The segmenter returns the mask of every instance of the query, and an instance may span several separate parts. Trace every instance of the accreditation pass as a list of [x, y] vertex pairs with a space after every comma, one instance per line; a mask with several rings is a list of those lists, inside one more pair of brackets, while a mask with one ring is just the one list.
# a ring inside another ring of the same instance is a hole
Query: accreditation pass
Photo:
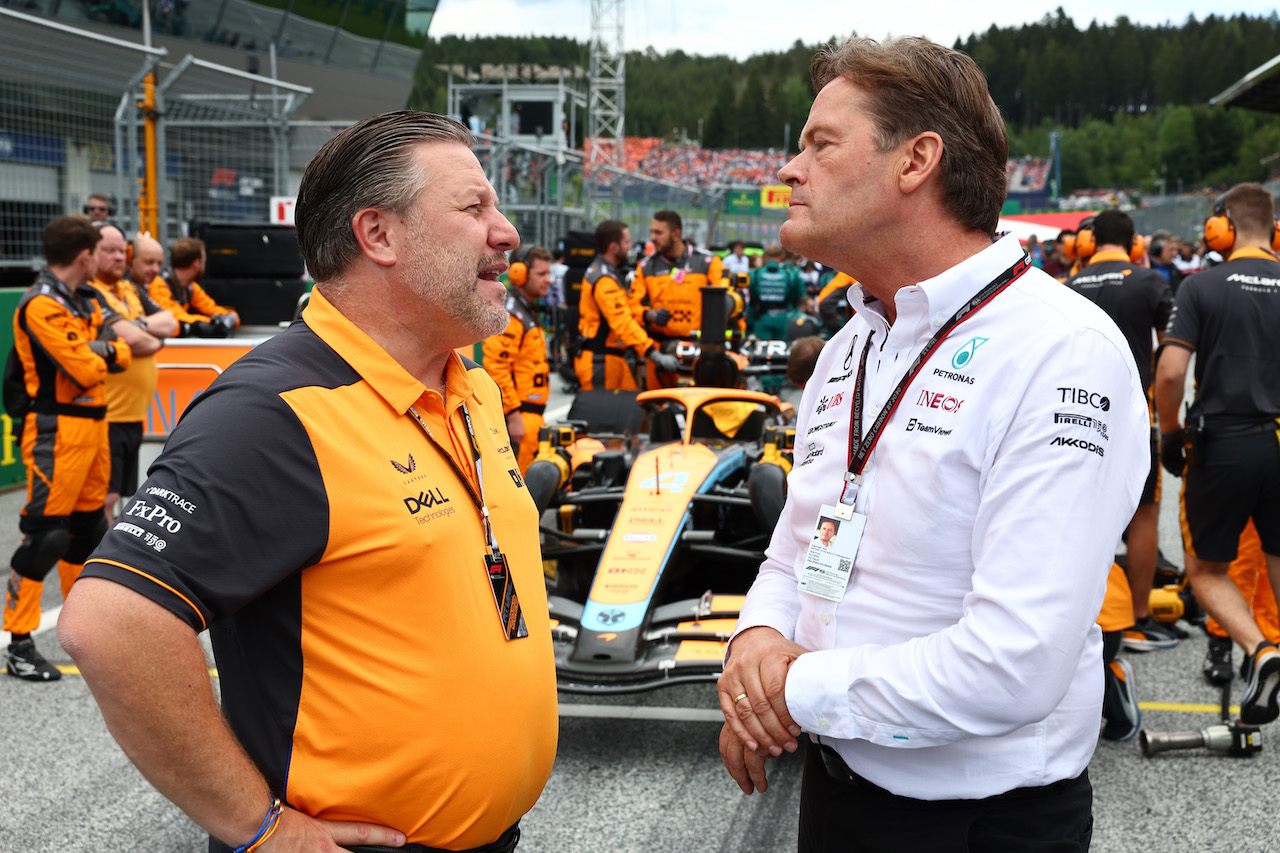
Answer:
[[850, 512], [851, 507], [823, 505], [820, 509], [811, 541], [806, 552], [798, 586], [799, 590], [837, 603], [843, 600], [853, 569], [853, 565], [866, 523], [866, 516], [856, 512]]

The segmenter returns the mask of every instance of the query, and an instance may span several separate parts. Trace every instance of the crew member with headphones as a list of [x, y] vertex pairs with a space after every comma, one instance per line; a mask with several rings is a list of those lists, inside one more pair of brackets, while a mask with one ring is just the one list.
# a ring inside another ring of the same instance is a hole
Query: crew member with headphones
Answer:
[[579, 303], [579, 327], [583, 340], [583, 350], [575, 359], [575, 370], [582, 390], [602, 389], [637, 390], [636, 379], [624, 357], [628, 348], [654, 362], [656, 370], [674, 374], [680, 365], [675, 356], [661, 352], [656, 341], [647, 334], [632, 310], [633, 301], [625, 283], [625, 275], [620, 268], [626, 261], [632, 246], [628, 226], [616, 220], [607, 220], [598, 226], [595, 233], [597, 254], [584, 274]]
[[483, 365], [500, 389], [511, 445], [517, 452], [518, 467], [523, 476], [534, 457], [548, 399], [550, 370], [547, 355], [547, 347], [536, 304], [547, 292], [552, 279], [550, 267], [552, 256], [548, 250], [537, 246], [525, 246], [513, 250], [508, 275], [510, 286], [505, 305], [511, 317], [507, 327], [502, 333], [490, 337], [483, 342]]
[[[1200, 604], [1248, 654], [1246, 691], [1239, 708], [1245, 724], [1266, 724], [1280, 716], [1280, 650], [1263, 636], [1227, 570], [1237, 556], [1240, 534], [1252, 517], [1271, 577], [1280, 577], [1280, 336], [1280, 270], [1274, 202], [1270, 193], [1258, 183], [1238, 184], [1221, 197], [1205, 227], [1206, 242], [1228, 260], [1185, 280], [1179, 289], [1156, 372], [1155, 392], [1161, 430], [1161, 457], [1166, 470], [1183, 478], [1183, 533], [1188, 577]], [[1178, 420], [1191, 353], [1196, 355], [1194, 397], [1183, 424]]]
[[[1136, 265], [1144, 253], [1142, 236], [1136, 235], [1132, 218], [1118, 210], [1106, 210], [1082, 222], [1074, 238], [1074, 253], [1084, 267], [1066, 281], [1067, 286], [1099, 305], [1118, 326], [1130, 347], [1145, 392], [1150, 400], [1154, 368], [1152, 338], [1161, 341], [1172, 310], [1173, 297], [1167, 281], [1157, 273]], [[1176, 646], [1179, 637], [1173, 630], [1150, 617], [1149, 600], [1157, 564], [1160, 485], [1161, 477], [1156, 430], [1153, 423], [1151, 434], [1151, 469], [1129, 527], [1125, 571], [1132, 594], [1133, 626], [1124, 632], [1123, 645], [1130, 650], [1144, 651]]]

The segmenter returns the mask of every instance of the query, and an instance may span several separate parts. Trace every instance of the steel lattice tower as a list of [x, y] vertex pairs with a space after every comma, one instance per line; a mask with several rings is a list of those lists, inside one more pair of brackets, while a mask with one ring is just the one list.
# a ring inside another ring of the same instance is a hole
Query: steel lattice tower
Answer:
[[589, 184], [588, 225], [592, 227], [601, 211], [591, 209], [599, 204], [596, 189], [606, 177], [600, 170], [604, 167], [622, 168], [624, 164], [625, 62], [624, 31], [625, 0], [592, 0], [592, 29], [589, 78], [590, 89], [588, 135], [589, 139], [587, 169]]

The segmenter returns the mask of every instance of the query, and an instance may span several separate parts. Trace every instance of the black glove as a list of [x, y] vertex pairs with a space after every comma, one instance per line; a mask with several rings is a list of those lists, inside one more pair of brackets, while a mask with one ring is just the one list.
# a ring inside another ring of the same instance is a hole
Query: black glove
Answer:
[[661, 352], [656, 346], [648, 351], [647, 356], [654, 364], [659, 372], [673, 373], [678, 372], [680, 364], [679, 360], [676, 356]]
[[208, 321], [197, 321], [190, 324], [191, 335], [194, 337], [205, 338], [226, 338], [226, 332], [221, 326], [217, 326]]
[[176, 337], [183, 338], [187, 338], [192, 336], [192, 329], [190, 323], [183, 321], [179, 321], [179, 330]]
[[649, 309], [644, 312], [644, 318], [645, 322], [652, 326], [665, 326], [670, 322], [671, 316], [671, 312], [666, 309]]
[[1176, 477], [1182, 477], [1185, 467], [1184, 429], [1180, 428], [1160, 433], [1160, 457], [1162, 466], [1171, 474]]
[[96, 340], [88, 343], [89, 348], [97, 355], [105, 360], [109, 373], [119, 373], [123, 372], [125, 368], [121, 367], [117, 364], [117, 353], [115, 344], [104, 340]]
[[236, 328], [238, 322], [238, 318], [236, 314], [232, 312], [217, 315], [212, 318], [212, 323], [224, 329], [227, 336]]

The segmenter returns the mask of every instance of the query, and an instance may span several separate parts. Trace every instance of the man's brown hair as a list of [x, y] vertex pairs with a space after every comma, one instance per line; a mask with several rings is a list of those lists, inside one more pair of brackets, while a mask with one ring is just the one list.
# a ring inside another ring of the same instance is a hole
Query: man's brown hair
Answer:
[[619, 220], [605, 220], [597, 226], [595, 234], [596, 252], [603, 255], [608, 250], [609, 246], [622, 240], [623, 231], [628, 227]]
[[1237, 230], [1248, 232], [1255, 236], [1265, 236], [1270, 234], [1275, 222], [1275, 212], [1273, 196], [1259, 183], [1241, 183], [1231, 188], [1223, 197], [1223, 203]]
[[678, 213], [672, 210], [660, 210], [653, 214], [652, 218], [657, 221], [665, 223], [672, 231], [679, 230], [682, 232], [682, 219]]
[[875, 140], [878, 151], [886, 152], [919, 133], [933, 130], [942, 138], [941, 183], [945, 208], [966, 228], [993, 235], [1006, 194], [1007, 131], [999, 111], [990, 96], [984, 75], [969, 56], [922, 38], [906, 37], [879, 43], [867, 38], [854, 38], [837, 47], [827, 46], [814, 55], [811, 70], [815, 92], [839, 76], [847, 79], [867, 93], [870, 114], [876, 128]]
[[417, 147], [430, 142], [453, 142], [473, 148], [475, 138], [463, 124], [444, 116], [409, 109], [372, 116], [348, 128], [325, 143], [306, 167], [297, 196], [295, 222], [301, 251], [311, 277], [320, 282], [336, 282], [360, 252], [352, 224], [356, 213], [369, 207], [405, 216], [431, 177], [414, 158]]
[[174, 269], [186, 269], [203, 257], [205, 250], [205, 244], [201, 239], [187, 237], [178, 239], [173, 245], [170, 252], [171, 264]]
[[762, 257], [766, 259], [772, 259], [781, 260], [785, 258], [786, 253], [782, 246], [778, 244], [771, 244], [763, 250]]
[[528, 250], [525, 256], [524, 261], [526, 265], [531, 266], [533, 261], [538, 260], [545, 260], [550, 264], [553, 260], [552, 254], [546, 249], [537, 245]]
[[86, 249], [92, 252], [101, 238], [100, 233], [85, 215], [76, 214], [56, 218], [49, 222], [43, 230], [43, 247], [46, 263], [52, 267], [68, 266]]

